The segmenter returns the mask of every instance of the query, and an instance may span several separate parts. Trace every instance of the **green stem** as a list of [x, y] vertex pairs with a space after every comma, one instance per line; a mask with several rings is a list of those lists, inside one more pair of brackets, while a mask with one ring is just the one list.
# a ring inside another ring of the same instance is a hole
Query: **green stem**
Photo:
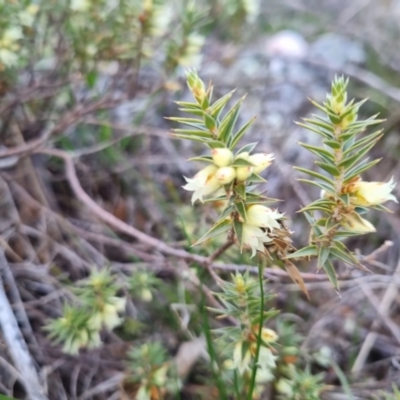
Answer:
[[259, 274], [260, 296], [260, 315], [258, 331], [257, 342], [256, 353], [255, 355], [250, 384], [248, 395], [248, 400], [252, 400], [253, 392], [255, 387], [259, 356], [262, 340], [262, 331], [264, 319], [264, 299], [263, 276], [263, 269], [260, 263], [258, 270]]

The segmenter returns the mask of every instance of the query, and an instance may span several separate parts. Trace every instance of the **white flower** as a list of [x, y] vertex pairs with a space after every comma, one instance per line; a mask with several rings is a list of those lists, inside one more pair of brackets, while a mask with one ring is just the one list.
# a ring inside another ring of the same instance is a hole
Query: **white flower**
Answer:
[[395, 196], [391, 193], [395, 185], [393, 178], [388, 182], [363, 182], [363, 181], [352, 183], [354, 184], [349, 185], [350, 200], [351, 204], [359, 206], [372, 206], [381, 204], [387, 201], [392, 200], [398, 202]]
[[214, 148], [216, 149], [212, 149], [212, 158], [216, 166], [221, 167], [229, 166], [233, 161], [234, 156], [231, 150], [227, 148]]
[[256, 254], [256, 250], [261, 251], [259, 252], [264, 252], [264, 244], [273, 240], [267, 236], [267, 232], [264, 232], [260, 227], [246, 223], [244, 223], [243, 226], [242, 237], [242, 241], [244, 245], [251, 248], [252, 252], [252, 258]]
[[197, 200], [203, 201], [203, 197], [207, 196], [220, 189], [222, 185], [215, 175], [218, 169], [215, 165], [209, 165], [201, 170], [192, 178], [188, 178], [184, 177], [188, 184], [182, 187], [186, 190], [194, 192], [192, 196], [192, 204]]
[[269, 166], [270, 166], [274, 158], [274, 154], [259, 153], [255, 153], [257, 154], [251, 155], [248, 157], [248, 161], [252, 163], [254, 166], [254, 172], [258, 174], [259, 173], [260, 173], [264, 170]]
[[237, 369], [241, 375], [248, 369], [250, 364], [251, 358], [251, 354], [250, 349], [247, 350], [245, 354], [243, 354], [243, 343], [244, 342], [240, 341], [236, 343], [233, 354], [233, 362], [232, 367], [233, 369]]
[[275, 211], [267, 207], [262, 205], [257, 204], [255, 205], [251, 205], [247, 210], [247, 216], [246, 223], [248, 224], [271, 229], [275, 228], [279, 228], [280, 226], [277, 220], [283, 217], [283, 214], [282, 214], [275, 210]]

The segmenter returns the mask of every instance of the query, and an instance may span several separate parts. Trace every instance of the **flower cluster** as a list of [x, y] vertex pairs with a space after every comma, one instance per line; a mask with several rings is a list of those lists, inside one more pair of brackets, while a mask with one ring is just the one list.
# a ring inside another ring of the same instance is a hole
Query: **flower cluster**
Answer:
[[178, 102], [184, 112], [194, 114], [198, 118], [186, 118], [178, 117], [169, 119], [188, 125], [191, 129], [175, 129], [174, 137], [201, 142], [209, 147], [209, 154], [191, 159], [195, 161], [207, 162], [209, 165], [202, 169], [192, 178], [184, 177], [187, 183], [183, 188], [192, 192], [192, 203], [210, 201], [226, 201], [226, 206], [217, 222], [205, 235], [196, 242], [196, 245], [214, 236], [229, 231], [234, 233], [241, 250], [246, 247], [252, 250], [252, 257], [258, 252], [267, 254], [265, 245], [280, 237], [284, 242], [291, 233], [280, 224], [284, 215], [266, 205], [273, 200], [256, 192], [257, 184], [266, 181], [259, 175], [269, 167], [274, 159], [274, 154], [252, 152], [258, 143], [251, 143], [244, 146], [235, 151], [235, 148], [251, 124], [253, 119], [246, 123], [243, 127], [235, 132], [235, 128], [242, 99], [237, 102], [222, 118], [221, 113], [231, 98], [233, 91], [212, 103], [211, 100], [213, 86], [206, 87], [195, 71], [189, 71], [188, 76], [188, 85], [196, 103]]
[[[240, 153], [235, 156], [229, 148], [217, 148], [211, 150], [213, 164], [206, 167], [201, 170], [192, 178], [185, 177], [187, 184], [182, 187], [186, 190], [194, 192], [192, 196], [192, 204], [197, 200], [204, 201], [204, 197], [212, 195], [217, 198], [220, 195], [225, 195], [224, 187], [230, 184], [234, 181], [243, 182], [250, 178], [254, 173], [258, 174], [265, 170], [272, 162], [274, 158], [273, 154], [258, 153], [251, 155], [247, 152]], [[238, 161], [243, 160], [247, 161], [247, 165], [243, 166], [236, 166]]]
[[64, 344], [63, 350], [70, 354], [77, 354], [82, 347], [91, 348], [97, 347], [101, 345], [100, 332], [103, 327], [109, 330], [112, 330], [123, 322], [123, 318], [118, 315], [125, 310], [126, 299], [116, 295], [119, 288], [115, 283], [114, 277], [110, 274], [108, 270], [104, 269], [100, 271], [92, 271], [91, 275], [86, 279], [78, 282], [78, 286], [74, 290], [81, 304], [75, 306], [67, 305], [64, 307], [63, 316], [50, 322], [47, 327], [51, 337], [57, 342]]
[[[369, 209], [388, 211], [383, 205], [388, 200], [398, 201], [392, 193], [395, 185], [393, 181], [385, 182], [367, 182], [362, 180], [361, 174], [378, 163], [379, 159], [371, 161], [367, 158], [363, 158], [373, 147], [382, 136], [381, 130], [369, 134], [361, 138], [357, 137], [370, 126], [382, 122], [374, 117], [363, 120], [358, 119], [359, 110], [365, 100], [356, 103], [352, 100], [348, 102], [347, 89], [348, 81], [343, 78], [335, 78], [332, 84], [332, 89], [323, 105], [313, 102], [316, 107], [324, 113], [325, 117], [314, 115], [312, 119], [305, 119], [300, 125], [320, 135], [323, 140], [324, 148], [301, 143], [300, 144], [319, 158], [316, 164], [329, 175], [298, 167], [296, 169], [313, 177], [314, 180], [301, 179], [306, 182], [322, 189], [322, 197], [302, 209], [313, 229], [309, 246], [290, 255], [291, 258], [307, 256], [318, 256], [318, 268], [324, 268], [333, 284], [337, 287], [336, 275], [331, 260], [339, 259], [353, 266], [364, 269], [354, 254], [350, 252], [342, 242], [343, 238], [350, 236], [363, 234], [376, 231], [374, 225], [362, 217]], [[323, 217], [318, 217], [314, 212], [322, 213]]]

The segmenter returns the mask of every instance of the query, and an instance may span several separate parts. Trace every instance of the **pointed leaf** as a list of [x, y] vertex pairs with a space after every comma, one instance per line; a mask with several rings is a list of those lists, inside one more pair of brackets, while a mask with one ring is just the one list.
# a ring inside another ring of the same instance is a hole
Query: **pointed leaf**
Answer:
[[216, 101], [210, 108], [211, 110], [211, 114], [214, 118], [218, 118], [221, 113], [226, 105], [228, 103], [236, 89], [234, 90], [233, 90]]
[[337, 167], [331, 164], [319, 162], [317, 161], [314, 163], [316, 164], [321, 168], [332, 175], [336, 177], [336, 176], [340, 176], [341, 172]]
[[245, 97], [242, 97], [224, 117], [219, 127], [218, 138], [225, 143], [229, 143], [228, 142], [231, 136], [233, 130], [238, 118], [241, 105]]
[[333, 285], [336, 290], [340, 290], [339, 289], [336, 272], [334, 267], [331, 261], [327, 260], [323, 265], [322, 267], [325, 271], [330, 281]]
[[196, 161], [211, 162], [212, 164], [213, 160], [211, 156], [197, 156], [199, 157], [194, 157], [187, 160], [190, 161]]
[[254, 121], [255, 121], [256, 117], [253, 117], [242, 127], [238, 130], [238, 132], [234, 134], [228, 142], [228, 145], [231, 150], [234, 149], [237, 144], [243, 136]]
[[309, 246], [303, 248], [297, 251], [286, 256], [286, 259], [300, 258], [305, 257], [310, 257], [317, 256], [318, 254], [318, 250], [317, 246], [313, 245], [309, 245]]
[[298, 179], [298, 181], [303, 182], [316, 186], [329, 193], [333, 195], [336, 195], [336, 192], [333, 186], [331, 185], [329, 185], [324, 182], [318, 182], [305, 179]]
[[243, 223], [237, 220], [234, 220], [233, 223], [235, 233], [239, 243], [240, 251], [242, 251], [243, 247]]
[[323, 142], [328, 146], [334, 149], [340, 149], [341, 147], [341, 143], [338, 142], [334, 140], [324, 140]]
[[295, 122], [297, 125], [302, 127], [308, 130], [318, 134], [322, 136], [327, 139], [332, 139], [332, 135], [331, 135], [327, 132], [326, 132], [321, 129], [316, 128], [312, 126], [298, 122]]
[[242, 219], [245, 221], [247, 220], [247, 216], [245, 204], [244, 205], [243, 201], [236, 201], [235, 203], [235, 207]]
[[231, 228], [232, 224], [232, 221], [228, 220], [224, 220], [216, 224], [204, 235], [197, 241], [192, 245], [192, 247], [197, 245], [209, 239], [227, 231]]
[[[353, 167], [353, 168], [346, 172], [345, 177], [344, 183], [347, 183], [351, 181], [351, 180], [367, 170], [379, 163], [382, 159], [383, 158], [379, 158], [372, 161], [368, 163], [364, 163], [361, 165]], [[369, 160], [365, 160], [363, 161], [367, 161]]]
[[329, 257], [330, 251], [329, 247], [325, 247], [321, 245], [319, 248], [318, 253], [318, 268], [322, 268], [325, 264]]
[[246, 152], [251, 153], [258, 143], [259, 142], [252, 142], [254, 143], [250, 143], [244, 146], [237, 151], [236, 156], [242, 153]]
[[311, 170], [305, 168], [299, 167], [292, 167], [296, 170], [312, 176], [321, 180], [331, 185], [332, 185], [332, 180], [329, 178], [321, 174]]
[[244, 200], [246, 200], [246, 187], [244, 183], [240, 183], [240, 184], [234, 186], [234, 191]]
[[323, 157], [325, 160], [329, 160], [333, 162], [335, 159], [333, 154], [327, 150], [323, 148], [307, 144], [300, 142], [298, 142], [299, 145], [305, 148], [314, 154], [320, 157]]
[[204, 131], [199, 130], [179, 129], [173, 129], [173, 132], [177, 134], [183, 134], [185, 135], [198, 137], [209, 138], [213, 139], [215, 137], [212, 133]]

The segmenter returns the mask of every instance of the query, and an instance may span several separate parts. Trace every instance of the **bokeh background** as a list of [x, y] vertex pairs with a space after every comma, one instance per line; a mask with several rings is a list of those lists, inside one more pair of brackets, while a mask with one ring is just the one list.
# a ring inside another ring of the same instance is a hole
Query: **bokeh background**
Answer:
[[[121, 1], [85, 0], [14, 1], [0, 0], [0, 216], [1, 272], [5, 288], [38, 373], [50, 399], [133, 399], [139, 383], [128, 379], [137, 365], [130, 366], [127, 355], [129, 348], [160, 340], [170, 357], [183, 364], [181, 399], [216, 398], [202, 340], [199, 282], [218, 290], [204, 268], [119, 230], [105, 222], [75, 190], [62, 153], [71, 159], [81, 187], [96, 204], [119, 220], [173, 247], [207, 256], [223, 242], [223, 237], [193, 249], [189, 246], [206, 231], [218, 214], [213, 204], [190, 206], [190, 194], [182, 189], [185, 176], [193, 176], [201, 165], [186, 160], [202, 153], [202, 147], [174, 140], [170, 133], [177, 125], [165, 117], [180, 115], [175, 101], [191, 101], [185, 82], [185, 69], [196, 68], [203, 81], [212, 81], [216, 98], [236, 88], [236, 97], [247, 94], [240, 116], [241, 123], [256, 115], [257, 119], [243, 142], [259, 142], [259, 150], [275, 154], [275, 163], [268, 169], [266, 189], [269, 196], [284, 200], [276, 206], [289, 217], [295, 247], [306, 245], [309, 231], [303, 216], [295, 212], [321, 194], [297, 181], [301, 175], [291, 168], [295, 165], [314, 169], [314, 160], [297, 142], [319, 144], [319, 138], [294, 123], [316, 112], [308, 98], [323, 102], [335, 74], [349, 77], [349, 96], [358, 100], [369, 97], [360, 114], [365, 117], [379, 113], [385, 134], [370, 155], [383, 160], [363, 176], [366, 181], [400, 180], [400, 2], [395, 0], [312, 1], [284, 0]], [[301, 338], [298, 345], [315, 373], [324, 372], [327, 389], [320, 398], [333, 400], [350, 399], [396, 399], [380, 393], [400, 384], [400, 299], [397, 287], [400, 281], [400, 208], [393, 202], [388, 205], [393, 213], [374, 213], [369, 216], [378, 232], [347, 241], [348, 247], [360, 255], [371, 275], [337, 264], [341, 292], [339, 296], [312, 262], [299, 265], [311, 296], [308, 300], [284, 273], [271, 264], [267, 288], [276, 295], [273, 305], [282, 311], [282, 319], [292, 322]], [[132, 282], [123, 290], [129, 298], [124, 324], [113, 333], [105, 332], [101, 349], [83, 351], [76, 357], [67, 355], [49, 339], [43, 328], [50, 320], [61, 316], [62, 304], [70, 299], [74, 283], [86, 277], [93, 266], [110, 269], [123, 281]], [[0, 338], [0, 393], [26, 399], [26, 388], [15, 372], [7, 341]], [[248, 255], [232, 248], [221, 258], [227, 267], [218, 272], [223, 276], [252, 263]], [[322, 361], [331, 358], [337, 368]]]

